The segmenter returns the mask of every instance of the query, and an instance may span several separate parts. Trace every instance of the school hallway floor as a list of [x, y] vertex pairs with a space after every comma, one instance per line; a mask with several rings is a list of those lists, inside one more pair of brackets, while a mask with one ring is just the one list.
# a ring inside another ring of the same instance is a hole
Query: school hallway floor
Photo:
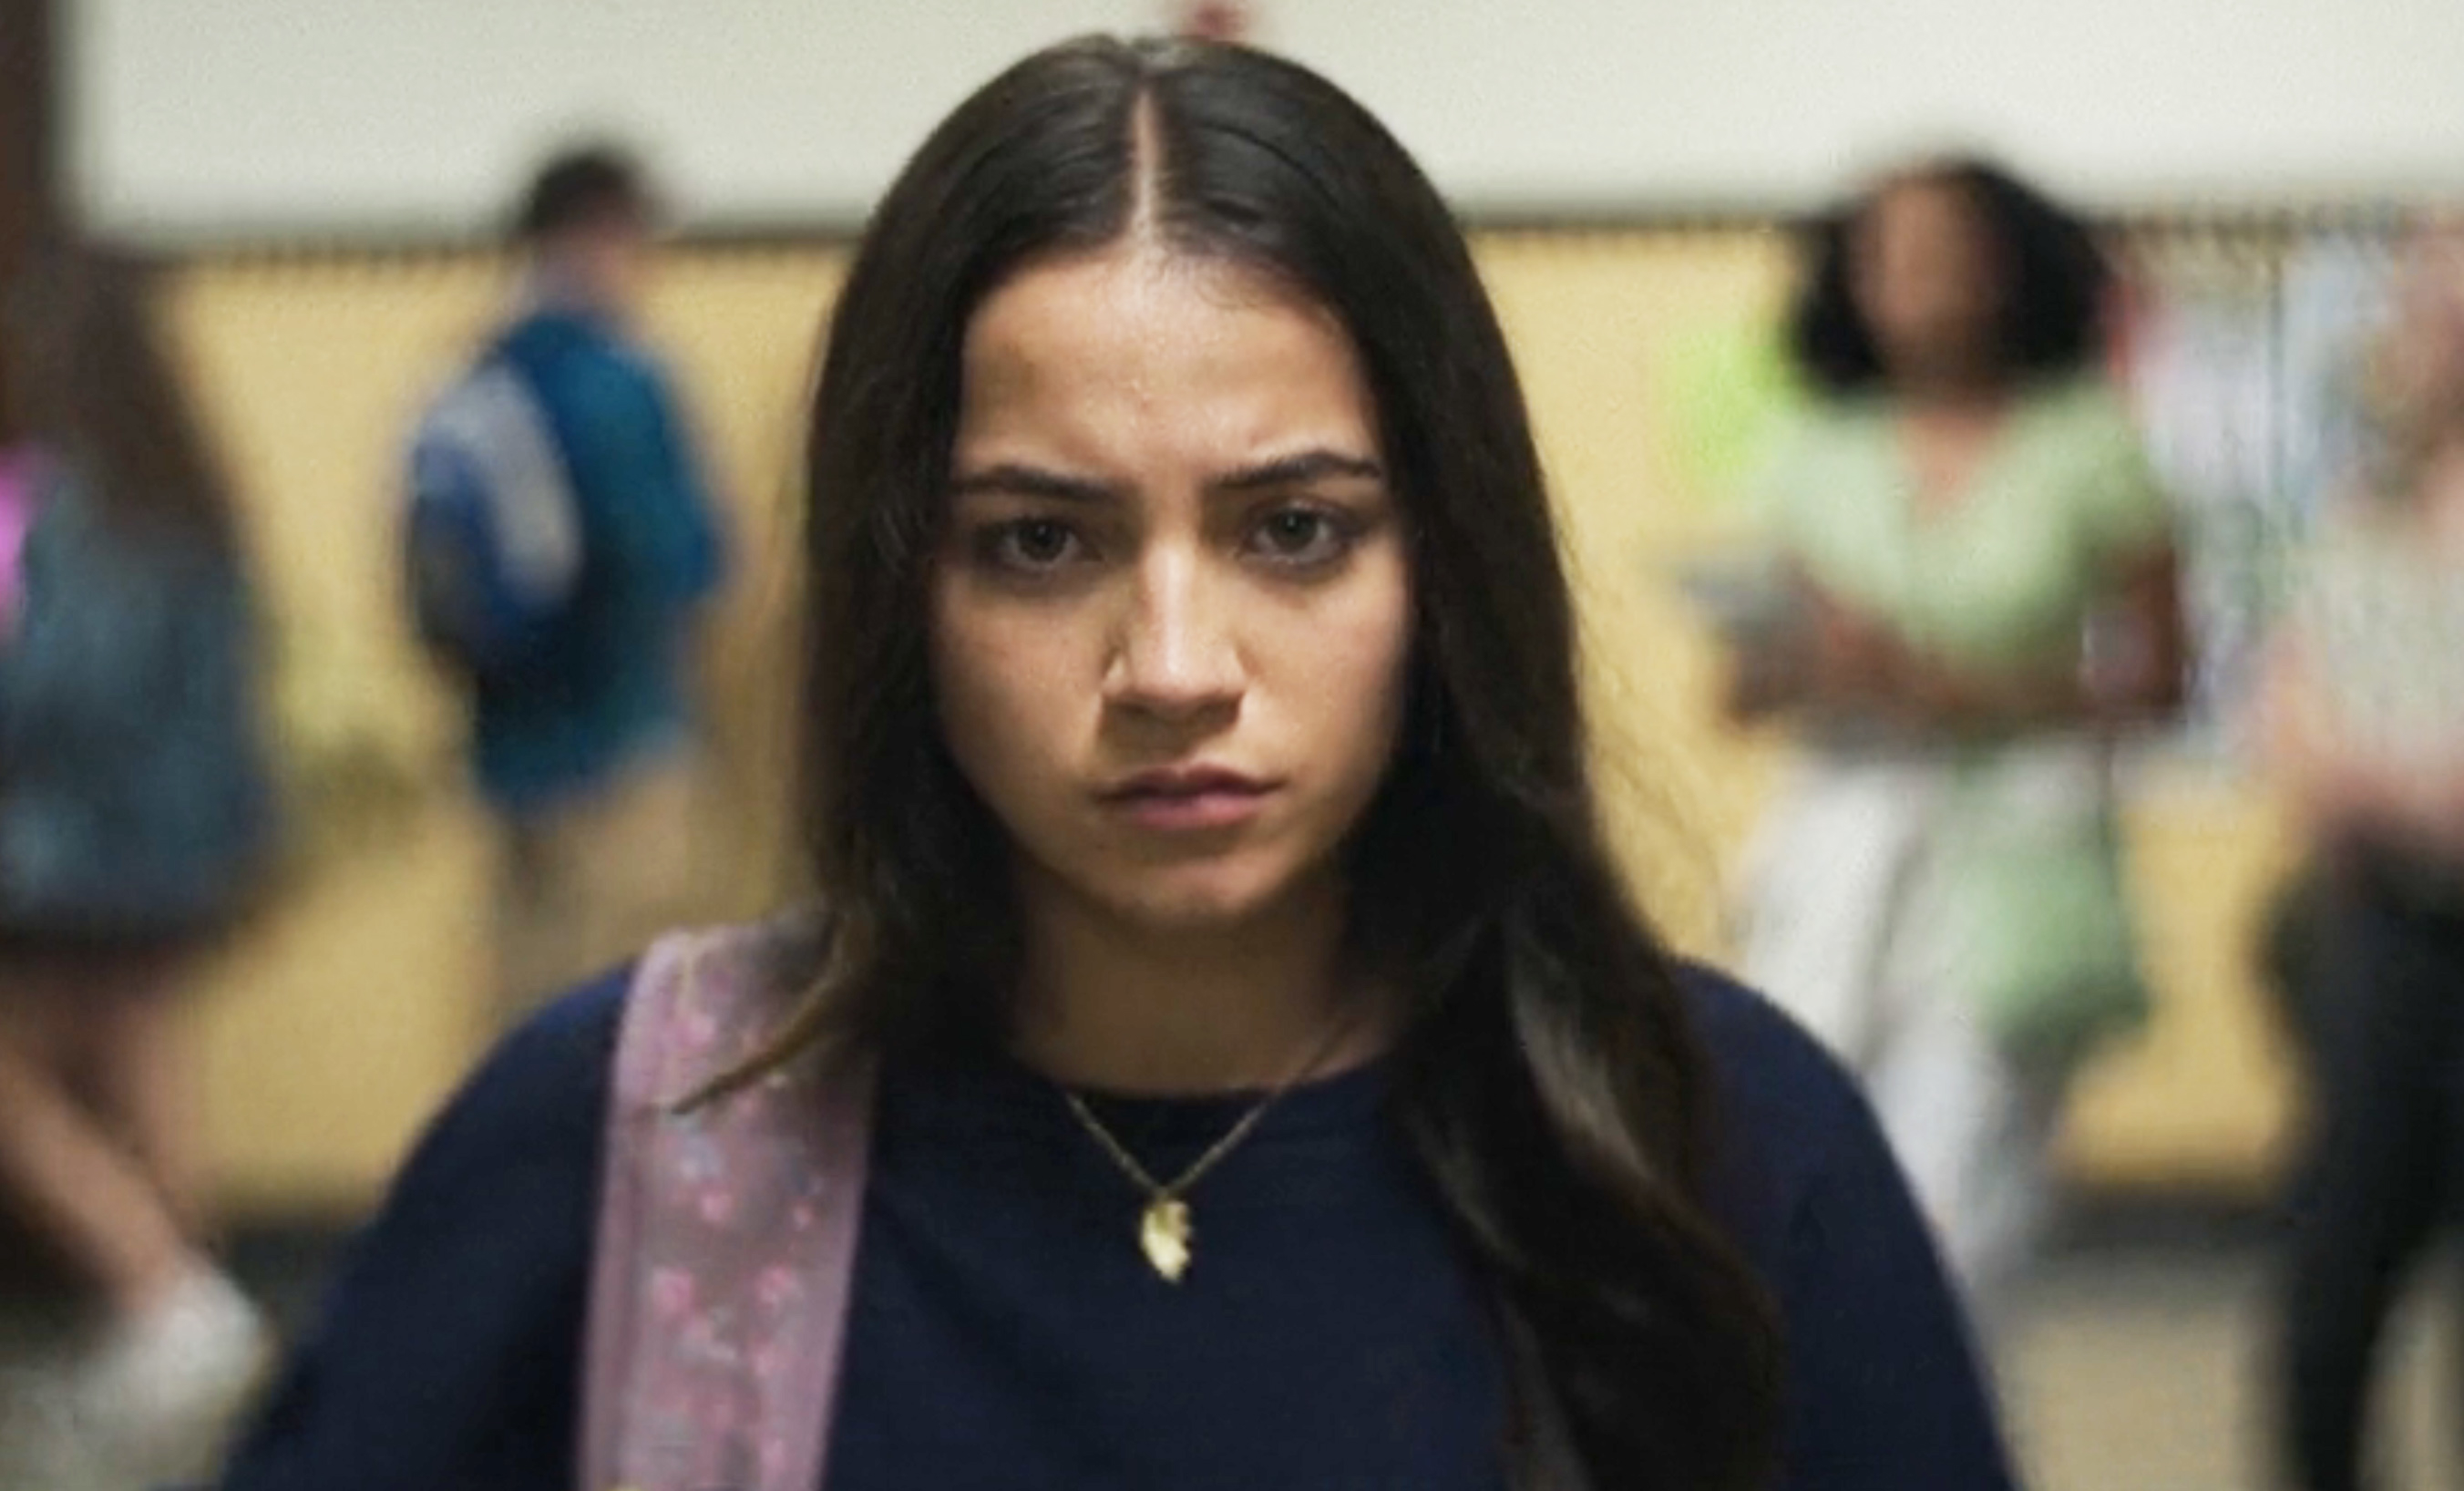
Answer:
[[[2012, 1427], [2033, 1491], [2273, 1491], [2263, 1401], [2268, 1368], [2270, 1276], [2264, 1253], [2253, 1243], [2101, 1246], [2064, 1249], [2031, 1291], [2006, 1367]], [[2397, 1329], [2384, 1411], [2396, 1476], [2387, 1491], [2426, 1491], [2464, 1483], [2455, 1449], [2464, 1432], [2453, 1340], [2463, 1312], [2444, 1279], [2430, 1289], [2444, 1298], [2415, 1301]], [[328, 1253], [320, 1243], [259, 1241], [240, 1248], [237, 1262], [247, 1281], [288, 1322], [295, 1322], [313, 1295]], [[121, 1491], [126, 1488], [32, 1484], [10, 1474], [7, 1444], [0, 1443], [0, 1487], [8, 1491]], [[0, 1397], [8, 1392], [6, 1363], [0, 1361]]]
[[[2033, 1289], [2007, 1370], [2011, 1430], [2035, 1491], [2276, 1491], [2275, 1419], [2271, 1398], [2275, 1340], [2272, 1260], [2254, 1246], [2222, 1249], [2079, 1252], [2058, 1258]], [[2459, 1384], [2454, 1339], [2464, 1319], [2446, 1258], [2416, 1293], [2391, 1330], [2379, 1409], [2389, 1491], [2438, 1491], [2464, 1483], [2464, 1384]]]

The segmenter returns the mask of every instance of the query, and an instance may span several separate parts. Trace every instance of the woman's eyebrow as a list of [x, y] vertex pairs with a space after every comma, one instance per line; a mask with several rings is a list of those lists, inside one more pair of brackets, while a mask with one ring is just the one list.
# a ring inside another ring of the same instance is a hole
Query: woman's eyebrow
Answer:
[[[1119, 502], [1128, 498], [1128, 490], [1116, 484], [1020, 462], [1003, 462], [955, 476], [949, 487], [951, 496], [996, 494], [1075, 503]], [[1244, 493], [1337, 478], [1382, 481], [1385, 469], [1375, 460], [1321, 448], [1300, 451], [1223, 473], [1209, 483], [1209, 492], [1224, 494]]]
[[1078, 503], [1116, 502], [1126, 495], [1121, 488], [1099, 480], [1019, 463], [1006, 462], [958, 475], [952, 480], [949, 491], [954, 498], [976, 494], [999, 494]]
[[1293, 453], [1221, 475], [1210, 483], [1210, 490], [1220, 493], [1246, 493], [1280, 487], [1303, 485], [1333, 477], [1382, 480], [1385, 473], [1381, 465], [1373, 460], [1322, 448]]

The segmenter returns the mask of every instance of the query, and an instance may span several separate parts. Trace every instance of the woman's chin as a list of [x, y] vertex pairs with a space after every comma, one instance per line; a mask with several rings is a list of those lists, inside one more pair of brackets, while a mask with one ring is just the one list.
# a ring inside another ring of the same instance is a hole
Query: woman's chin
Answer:
[[1143, 869], [1125, 874], [1091, 897], [1111, 920], [1143, 934], [1182, 937], [1219, 936], [1254, 929], [1296, 908], [1309, 892], [1302, 876], [1261, 872], [1256, 866], [1218, 864]]

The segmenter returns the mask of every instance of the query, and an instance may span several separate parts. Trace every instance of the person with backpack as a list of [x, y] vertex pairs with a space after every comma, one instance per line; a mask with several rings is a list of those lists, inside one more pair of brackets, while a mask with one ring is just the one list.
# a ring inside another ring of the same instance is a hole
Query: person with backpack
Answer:
[[180, 992], [265, 894], [278, 845], [275, 774], [262, 717], [262, 661], [253, 588], [231, 502], [152, 322], [151, 283], [137, 264], [95, 246], [53, 249], [9, 290], [0, 353], [0, 489], [25, 518], [0, 629], [0, 1256], [50, 1282], [37, 1295], [60, 1316], [42, 1336], [65, 1351], [0, 1405], [0, 1484], [139, 1486], [191, 1470], [208, 1455], [271, 1354], [270, 1332], [200, 1239], [206, 1201]]
[[1589, 771], [1572, 597], [1527, 411], [1496, 316], [1447, 207], [1397, 141], [1334, 85], [1291, 62], [1224, 44], [1088, 39], [1035, 54], [973, 94], [922, 145], [878, 208], [832, 316], [809, 430], [802, 826], [819, 899], [768, 926], [683, 934], [545, 1011], [504, 1044], [424, 1139], [224, 1483], [226, 1491], [887, 1491], [1019, 1488], [1332, 1491], [2005, 1491], [2013, 1483], [1958, 1307], [1873, 1117], [1838, 1065], [1758, 996], [1671, 954], [1638, 910], [1608, 846]]
[[413, 441], [406, 543], [410, 592], [421, 635], [470, 691], [475, 783], [507, 830], [498, 995], [509, 1013], [613, 962], [689, 907], [701, 770], [690, 677], [696, 619], [726, 578], [724, 530], [666, 374], [631, 330], [651, 265], [656, 208], [641, 169], [618, 150], [593, 146], [551, 160], [529, 188], [516, 227], [526, 267], [520, 310], [425, 412]]

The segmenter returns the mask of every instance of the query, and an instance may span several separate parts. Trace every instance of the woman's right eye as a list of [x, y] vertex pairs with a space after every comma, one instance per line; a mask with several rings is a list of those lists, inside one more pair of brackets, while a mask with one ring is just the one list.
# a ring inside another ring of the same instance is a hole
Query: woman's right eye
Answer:
[[1081, 536], [1066, 522], [1045, 517], [1023, 517], [989, 525], [978, 533], [977, 546], [979, 557], [995, 566], [1022, 574], [1041, 574], [1056, 570], [1084, 557], [1086, 545]]

